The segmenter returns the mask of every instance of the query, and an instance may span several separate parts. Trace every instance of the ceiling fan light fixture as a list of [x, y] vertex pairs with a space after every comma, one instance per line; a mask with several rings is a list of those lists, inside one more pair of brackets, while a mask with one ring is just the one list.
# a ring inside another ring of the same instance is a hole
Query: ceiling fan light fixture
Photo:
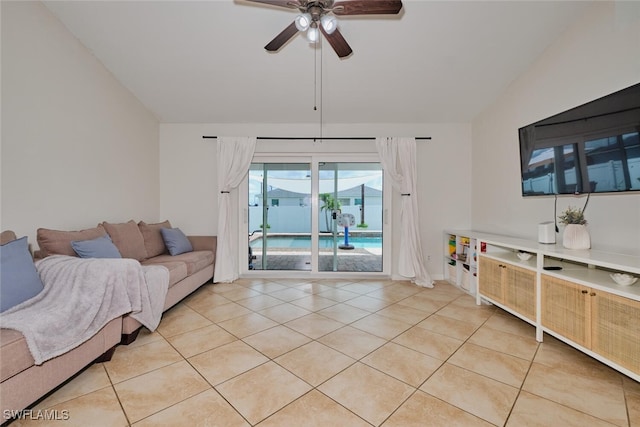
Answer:
[[318, 42], [319, 38], [319, 29], [315, 26], [312, 25], [307, 31], [307, 39], [310, 43], [314, 44]]
[[327, 34], [332, 34], [337, 28], [338, 24], [337, 19], [333, 16], [328, 15], [324, 15], [321, 19], [321, 24], [323, 28]]
[[295, 22], [296, 28], [300, 31], [305, 31], [309, 28], [312, 21], [311, 15], [308, 13], [304, 13], [299, 15], [295, 18]]

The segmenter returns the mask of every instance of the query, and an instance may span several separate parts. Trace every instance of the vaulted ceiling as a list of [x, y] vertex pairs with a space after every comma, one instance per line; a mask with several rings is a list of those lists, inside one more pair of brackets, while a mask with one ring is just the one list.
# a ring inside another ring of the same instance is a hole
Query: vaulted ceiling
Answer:
[[265, 52], [264, 46], [295, 19], [296, 11], [237, 0], [211, 1], [44, 1], [46, 5], [63, 23], [161, 122], [184, 123], [317, 123], [321, 114], [324, 123], [375, 123], [469, 122], [486, 107], [589, 7], [589, 2], [565, 1], [403, 1], [403, 10], [396, 16], [339, 17], [339, 29], [354, 51], [350, 57], [339, 59], [325, 40], [313, 48], [300, 33], [276, 53]]

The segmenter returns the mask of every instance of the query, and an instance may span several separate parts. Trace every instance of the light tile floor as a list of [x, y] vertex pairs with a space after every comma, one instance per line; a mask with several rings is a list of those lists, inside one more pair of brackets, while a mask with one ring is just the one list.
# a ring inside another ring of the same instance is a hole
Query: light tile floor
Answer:
[[433, 289], [421, 289], [407, 282], [371, 280], [239, 280], [232, 284], [207, 284], [166, 313], [156, 333], [143, 331], [132, 345], [118, 347], [111, 362], [93, 365], [33, 408], [67, 410], [70, 420], [53, 422], [17, 420], [13, 425], [114, 426], [380, 426], [628, 426], [640, 426], [640, 384], [549, 336], [537, 344], [533, 327], [492, 306], [476, 306], [474, 299], [442, 281]]

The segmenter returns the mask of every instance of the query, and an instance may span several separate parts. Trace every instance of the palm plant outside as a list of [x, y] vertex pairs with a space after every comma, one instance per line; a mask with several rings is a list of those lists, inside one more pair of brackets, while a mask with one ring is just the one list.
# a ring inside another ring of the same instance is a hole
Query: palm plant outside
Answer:
[[326, 231], [328, 232], [332, 231], [329, 220], [329, 213], [333, 211], [333, 210], [337, 210], [341, 209], [341, 205], [340, 201], [336, 199], [329, 193], [321, 193], [319, 196], [323, 204], [321, 207], [321, 212], [324, 211], [325, 215]]

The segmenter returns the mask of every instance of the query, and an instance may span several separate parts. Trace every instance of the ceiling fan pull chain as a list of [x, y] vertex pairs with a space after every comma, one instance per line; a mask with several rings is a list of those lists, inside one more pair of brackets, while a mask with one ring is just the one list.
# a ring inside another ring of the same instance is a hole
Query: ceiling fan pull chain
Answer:
[[313, 110], [317, 112], [317, 50], [314, 46], [314, 105]]
[[320, 135], [321, 141], [323, 136], [323, 47], [322, 40], [319, 47], [320, 51], [320, 89], [319, 93], [320, 105], [320, 112], [319, 116], [320, 126]]

